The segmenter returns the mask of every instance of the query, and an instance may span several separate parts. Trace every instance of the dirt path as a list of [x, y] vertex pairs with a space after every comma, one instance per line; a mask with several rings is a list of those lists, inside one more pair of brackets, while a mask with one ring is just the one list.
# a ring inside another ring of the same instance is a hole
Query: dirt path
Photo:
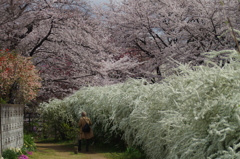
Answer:
[[[43, 158], [50, 159], [107, 159], [104, 155], [104, 154], [95, 150], [94, 147], [90, 147], [89, 152], [87, 152], [83, 151], [77, 154], [74, 154], [74, 146], [72, 145], [66, 145], [54, 143], [37, 143], [37, 151], [32, 154], [34, 155], [29, 156], [30, 158], [35, 159], [45, 159]], [[84, 146], [83, 148], [85, 148]]]

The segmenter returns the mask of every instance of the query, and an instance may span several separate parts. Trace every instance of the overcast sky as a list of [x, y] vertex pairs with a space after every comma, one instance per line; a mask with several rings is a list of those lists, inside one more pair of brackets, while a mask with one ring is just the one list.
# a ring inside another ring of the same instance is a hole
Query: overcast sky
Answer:
[[90, 0], [91, 2], [97, 4], [104, 3], [108, 3], [110, 1], [108, 0]]
[[[104, 3], [108, 3], [110, 1], [108, 0], [88, 0], [94, 4], [98, 5], [99, 4]], [[113, 0], [116, 1], [122, 1], [120, 0]]]

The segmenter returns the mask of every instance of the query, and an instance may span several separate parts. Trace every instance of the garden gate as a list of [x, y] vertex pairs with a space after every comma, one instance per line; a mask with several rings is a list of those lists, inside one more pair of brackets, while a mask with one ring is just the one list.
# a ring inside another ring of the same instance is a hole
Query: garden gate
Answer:
[[2, 151], [8, 148], [14, 148], [19, 147], [20, 149], [23, 145], [23, 119], [24, 109], [24, 105], [10, 104], [0, 104], [0, 121], [1, 125], [0, 134], [0, 154], [2, 154]]

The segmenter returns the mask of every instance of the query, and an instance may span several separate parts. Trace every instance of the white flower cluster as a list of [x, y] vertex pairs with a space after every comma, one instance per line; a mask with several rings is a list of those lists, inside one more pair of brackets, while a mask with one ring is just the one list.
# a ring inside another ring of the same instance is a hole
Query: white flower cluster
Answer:
[[159, 84], [150, 84], [143, 80], [129, 80], [128, 82], [104, 87], [88, 87], [80, 90], [71, 96], [61, 100], [53, 100], [48, 103], [42, 103], [41, 108], [43, 115], [52, 115], [56, 121], [58, 117], [64, 118], [68, 118], [73, 121], [78, 119], [82, 110], [87, 111], [96, 123], [104, 123], [103, 131], [112, 131], [121, 130], [123, 133], [123, 138], [128, 144], [141, 146], [149, 158], [154, 159], [158, 158], [171, 159], [184, 159], [188, 158], [195, 159], [203, 158], [212, 159], [219, 158], [223, 159], [236, 158], [240, 158], [240, 68], [239, 56], [237, 51], [231, 50], [231, 55], [230, 62], [220, 66], [199, 66], [194, 68], [190, 68], [186, 65], [181, 65], [178, 69], [179, 74], [167, 78]]
[[22, 150], [18, 147], [14, 148], [9, 148], [15, 152], [20, 152]]

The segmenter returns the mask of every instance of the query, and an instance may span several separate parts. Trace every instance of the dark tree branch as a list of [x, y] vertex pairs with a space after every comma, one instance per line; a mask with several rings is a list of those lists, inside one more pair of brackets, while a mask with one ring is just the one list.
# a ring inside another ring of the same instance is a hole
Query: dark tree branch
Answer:
[[149, 57], [154, 58], [155, 56], [146, 50], [144, 49], [135, 41], [136, 46], [142, 51], [148, 55]]
[[36, 50], [43, 44], [43, 42], [47, 40], [47, 39], [51, 34], [51, 33], [53, 26], [53, 21], [51, 22], [51, 26], [49, 30], [49, 31], [45, 37], [35, 46], [29, 54], [31, 56], [33, 56], [34, 55]]

